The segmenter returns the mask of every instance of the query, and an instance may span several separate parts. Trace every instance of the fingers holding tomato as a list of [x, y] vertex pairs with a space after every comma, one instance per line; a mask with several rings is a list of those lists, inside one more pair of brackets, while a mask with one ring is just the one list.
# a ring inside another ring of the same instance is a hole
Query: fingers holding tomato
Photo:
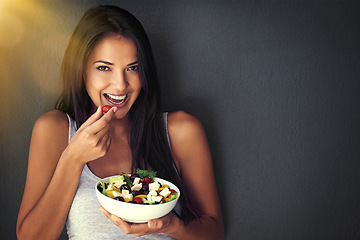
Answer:
[[102, 112], [105, 113], [107, 113], [111, 108], [112, 107], [108, 105], [104, 105], [102, 108]]
[[92, 115], [89, 118], [77, 131], [72, 138], [67, 148], [67, 152], [74, 158], [84, 163], [97, 159], [105, 155], [108, 151], [110, 147], [111, 141], [109, 130], [110, 126], [109, 123], [114, 116], [117, 109], [116, 107], [110, 108], [111, 110], [104, 114], [103, 115], [101, 107], [98, 107], [97, 111]]

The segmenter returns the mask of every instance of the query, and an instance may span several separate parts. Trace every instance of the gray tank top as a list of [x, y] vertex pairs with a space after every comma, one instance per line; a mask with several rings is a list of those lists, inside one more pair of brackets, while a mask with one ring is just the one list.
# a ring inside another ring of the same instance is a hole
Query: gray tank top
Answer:
[[[96, 197], [94, 187], [99, 178], [93, 174], [85, 163], [80, 179], [77, 190], [70, 209], [66, 223], [67, 232], [69, 239], [73, 240], [84, 239], [98, 240], [108, 239], [125, 240], [146, 239], [150, 240], [167, 239], [175, 239], [165, 233], [157, 234], [152, 234], [139, 237], [132, 235], [127, 235], [123, 233], [122, 229], [118, 227], [109, 220], [99, 209], [100, 205]], [[77, 129], [75, 121], [68, 116], [69, 122], [69, 143]], [[167, 114], [164, 114], [165, 122], [167, 121]]]

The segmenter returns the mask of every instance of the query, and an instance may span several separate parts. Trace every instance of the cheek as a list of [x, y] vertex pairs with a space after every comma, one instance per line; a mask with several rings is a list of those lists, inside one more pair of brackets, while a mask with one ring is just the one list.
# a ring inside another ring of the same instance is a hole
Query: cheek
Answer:
[[97, 91], [97, 92], [103, 89], [103, 88], [107, 85], [103, 83], [105, 82], [97, 81], [90, 81], [89, 83], [88, 81], [87, 88], [88, 90], [93, 91]]
[[98, 91], [106, 87], [107, 83], [106, 79], [103, 77], [99, 76], [96, 74], [90, 74], [86, 77], [85, 81], [85, 85], [87, 90], [90, 91]]
[[134, 88], [137, 89], [137, 90], [139, 93], [142, 88], [142, 84], [140, 79], [139, 76], [136, 80], [135, 82], [134, 80]]
[[105, 88], [106, 87], [106, 83], [103, 81], [99, 81], [93, 78], [87, 78], [85, 81], [85, 87], [87, 92], [91, 99], [95, 102], [98, 100], [101, 95], [101, 90]]

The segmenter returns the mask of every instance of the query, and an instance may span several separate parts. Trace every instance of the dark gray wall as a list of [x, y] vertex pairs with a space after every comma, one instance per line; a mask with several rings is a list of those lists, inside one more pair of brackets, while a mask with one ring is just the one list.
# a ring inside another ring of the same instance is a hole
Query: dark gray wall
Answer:
[[[355, 2], [297, 1], [52, 1], [4, 1], [0, 6], [0, 67], [0, 111], [0, 158], [1, 214], [0, 231], [1, 239], [14, 239], [16, 218], [25, 182], [28, 150], [32, 127], [37, 117], [52, 108], [60, 90], [58, 78], [60, 62], [70, 34], [85, 9], [97, 3], [115, 3], [133, 12], [143, 23], [152, 43], [162, 87], [162, 93], [166, 110], [182, 109], [198, 117], [205, 127], [212, 151], [216, 177], [226, 229], [226, 239], [360, 239], [360, 166], [359, 85], [360, 63], [360, 4]], [[8, 19], [4, 25], [1, 19]]]

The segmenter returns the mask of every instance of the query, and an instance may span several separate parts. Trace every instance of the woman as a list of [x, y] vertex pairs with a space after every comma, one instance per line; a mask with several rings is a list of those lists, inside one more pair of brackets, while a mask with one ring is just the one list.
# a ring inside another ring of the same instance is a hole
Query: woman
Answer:
[[[135, 17], [125, 10], [112, 6], [101, 6], [87, 11], [75, 29], [65, 54], [62, 69], [64, 89], [56, 110], [46, 113], [37, 120], [34, 126], [30, 146], [27, 178], [17, 223], [17, 235], [19, 239], [57, 239], [66, 223], [69, 239], [134, 239], [136, 235], [146, 239], [222, 239], [224, 234], [223, 225], [215, 183], [210, 153], [204, 131], [198, 120], [190, 115], [181, 111], [165, 114], [160, 111], [160, 93], [150, 44], [143, 27]], [[179, 186], [182, 193], [179, 201], [181, 210], [142, 224], [129, 223], [111, 214], [101, 207], [96, 199], [93, 187], [97, 179], [126, 172], [131, 174], [137, 168], [157, 171], [159, 177], [169, 180]], [[113, 107], [104, 115], [100, 108], [106, 104]]]

